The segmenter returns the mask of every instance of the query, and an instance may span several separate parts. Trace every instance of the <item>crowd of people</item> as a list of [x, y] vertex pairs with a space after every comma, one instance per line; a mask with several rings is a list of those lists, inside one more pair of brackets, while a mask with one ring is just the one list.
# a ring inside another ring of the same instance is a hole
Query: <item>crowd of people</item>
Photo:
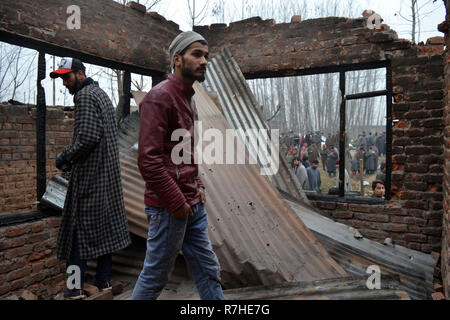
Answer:
[[347, 153], [347, 158], [351, 163], [351, 169], [353, 176], [361, 172], [360, 163], [361, 159], [363, 163], [364, 173], [368, 175], [374, 174], [377, 170], [378, 166], [379, 158], [386, 155], [386, 145], [385, 132], [380, 133], [380, 135], [374, 134], [373, 136], [369, 131], [369, 135], [367, 136], [364, 130], [358, 137], [355, 141], [353, 149], [349, 149]]
[[[292, 131], [288, 133], [282, 133], [280, 137], [280, 144], [282, 152], [298, 179], [301, 187], [305, 190], [321, 192], [321, 174], [319, 169], [319, 161], [321, 162], [323, 171], [327, 173], [329, 177], [336, 177], [336, 186], [330, 189], [329, 193], [336, 193], [339, 187], [339, 174], [336, 174], [339, 168], [339, 133], [328, 133], [326, 137], [319, 131], [313, 132], [309, 131], [304, 135], [295, 134]], [[382, 184], [384, 189], [386, 167], [384, 162], [379, 163], [379, 158], [386, 155], [386, 146], [385, 131], [379, 134], [370, 132], [367, 136], [364, 130], [352, 143], [346, 143], [347, 147], [345, 153], [351, 171], [351, 175], [355, 176], [361, 173], [368, 175], [372, 175], [376, 173], [376, 180], [378, 184]], [[344, 185], [345, 191], [352, 191], [349, 171], [344, 167]], [[374, 191], [374, 195], [382, 193]], [[363, 168], [359, 167], [362, 161]]]

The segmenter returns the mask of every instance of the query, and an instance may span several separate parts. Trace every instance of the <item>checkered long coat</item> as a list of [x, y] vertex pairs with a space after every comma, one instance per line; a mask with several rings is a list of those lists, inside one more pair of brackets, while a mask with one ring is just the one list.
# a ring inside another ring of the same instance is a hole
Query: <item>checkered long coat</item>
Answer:
[[122, 186], [120, 172], [119, 152], [117, 142], [117, 123], [114, 109], [110, 100], [106, 93], [95, 82], [85, 86], [74, 95], [75, 110], [75, 118], [73, 138], [72, 143], [66, 147], [62, 153], [63, 158], [72, 163], [72, 169], [59, 231], [57, 243], [57, 255], [60, 260], [69, 259], [72, 245], [73, 233], [76, 229], [79, 246], [80, 259], [90, 259], [122, 249], [131, 243], [124, 207]]

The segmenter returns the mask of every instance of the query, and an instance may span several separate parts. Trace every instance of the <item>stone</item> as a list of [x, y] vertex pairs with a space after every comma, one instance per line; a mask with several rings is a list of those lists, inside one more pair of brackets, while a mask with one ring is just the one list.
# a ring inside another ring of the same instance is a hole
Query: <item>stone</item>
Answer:
[[87, 293], [88, 297], [94, 296], [95, 295], [99, 293], [100, 291], [97, 287], [90, 284], [85, 283], [84, 286], [84, 291]]
[[291, 22], [292, 23], [298, 23], [302, 21], [301, 15], [294, 15], [293, 17], [292, 15]]
[[432, 294], [433, 301], [434, 300], [445, 300], [445, 297], [442, 292], [436, 292]]
[[24, 290], [22, 294], [20, 295], [19, 299], [22, 300], [38, 300], [37, 296], [28, 290]]

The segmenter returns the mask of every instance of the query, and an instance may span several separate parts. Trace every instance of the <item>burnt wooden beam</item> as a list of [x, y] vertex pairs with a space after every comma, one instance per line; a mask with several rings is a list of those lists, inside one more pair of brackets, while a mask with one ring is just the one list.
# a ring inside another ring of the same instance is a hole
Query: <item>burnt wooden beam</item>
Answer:
[[46, 185], [46, 111], [45, 91], [41, 83], [41, 81], [45, 79], [46, 66], [45, 55], [45, 51], [39, 51], [37, 85], [37, 97], [36, 120], [36, 140], [37, 144], [36, 148], [36, 162], [37, 184], [37, 200], [39, 201], [45, 193]]
[[130, 109], [131, 89], [131, 75], [130, 71], [126, 70], [125, 70], [123, 78], [123, 101], [122, 118], [123, 118], [127, 117], [130, 113]]
[[345, 192], [345, 155], [346, 143], [345, 145], [346, 137], [346, 104], [345, 85], [346, 87], [345, 71], [341, 71], [340, 74], [339, 83], [341, 96], [340, 115], [340, 132], [339, 155], [339, 196], [344, 198]]
[[25, 47], [39, 51], [43, 51], [47, 54], [63, 57], [75, 57], [79, 59], [83, 62], [113, 69], [127, 70], [133, 73], [145, 75], [153, 77], [154, 76], [162, 76], [164, 73], [154, 70], [144, 68], [137, 66], [115, 61], [90, 54], [59, 46], [53, 44], [7, 32], [3, 30], [0, 30], [0, 39], [4, 42], [19, 46]]
[[385, 199], [390, 200], [391, 196], [391, 183], [392, 161], [392, 98], [392, 70], [391, 63], [389, 60], [389, 64], [386, 68], [386, 88], [387, 92], [386, 99], [386, 137], [385, 135], [386, 143], [386, 166], [385, 195]]
[[333, 66], [321, 67], [308, 68], [302, 69], [296, 69], [272, 71], [252, 72], [245, 73], [244, 76], [246, 80], [268, 78], [290, 77], [294, 76], [313, 75], [317, 74], [334, 73], [353, 71], [366, 70], [384, 68], [390, 63], [387, 59], [386, 61], [380, 61], [360, 63], [350, 65], [346, 64]]
[[353, 100], [366, 98], [370, 98], [380, 96], [384, 96], [389, 92], [386, 90], [378, 90], [380, 91], [375, 91], [362, 93], [347, 95], [346, 96], [346, 100]]

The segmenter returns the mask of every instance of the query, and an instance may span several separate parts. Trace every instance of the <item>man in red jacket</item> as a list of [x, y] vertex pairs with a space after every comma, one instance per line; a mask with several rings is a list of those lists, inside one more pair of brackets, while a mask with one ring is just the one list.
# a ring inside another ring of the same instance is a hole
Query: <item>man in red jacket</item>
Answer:
[[[140, 126], [138, 166], [146, 183], [145, 200], [145, 210], [150, 224], [147, 241], [147, 251], [143, 268], [133, 291], [132, 300], [156, 299], [165, 285], [179, 250], [182, 251], [195, 280], [201, 299], [224, 299], [220, 281], [220, 269], [217, 257], [213, 251], [208, 234], [205, 206], [206, 197], [204, 187], [198, 175], [198, 166], [194, 161], [194, 122], [198, 120], [197, 110], [193, 99], [194, 91], [192, 86], [195, 81], [202, 82], [205, 78], [208, 55], [208, 44], [200, 34], [190, 31], [179, 34], [169, 46], [169, 54], [174, 74], [169, 74], [168, 79], [153, 87], [140, 104]], [[173, 158], [172, 151], [179, 142], [171, 139], [173, 131], [184, 129], [190, 136], [190, 148], [183, 149], [183, 158], [191, 160], [180, 163]]]

